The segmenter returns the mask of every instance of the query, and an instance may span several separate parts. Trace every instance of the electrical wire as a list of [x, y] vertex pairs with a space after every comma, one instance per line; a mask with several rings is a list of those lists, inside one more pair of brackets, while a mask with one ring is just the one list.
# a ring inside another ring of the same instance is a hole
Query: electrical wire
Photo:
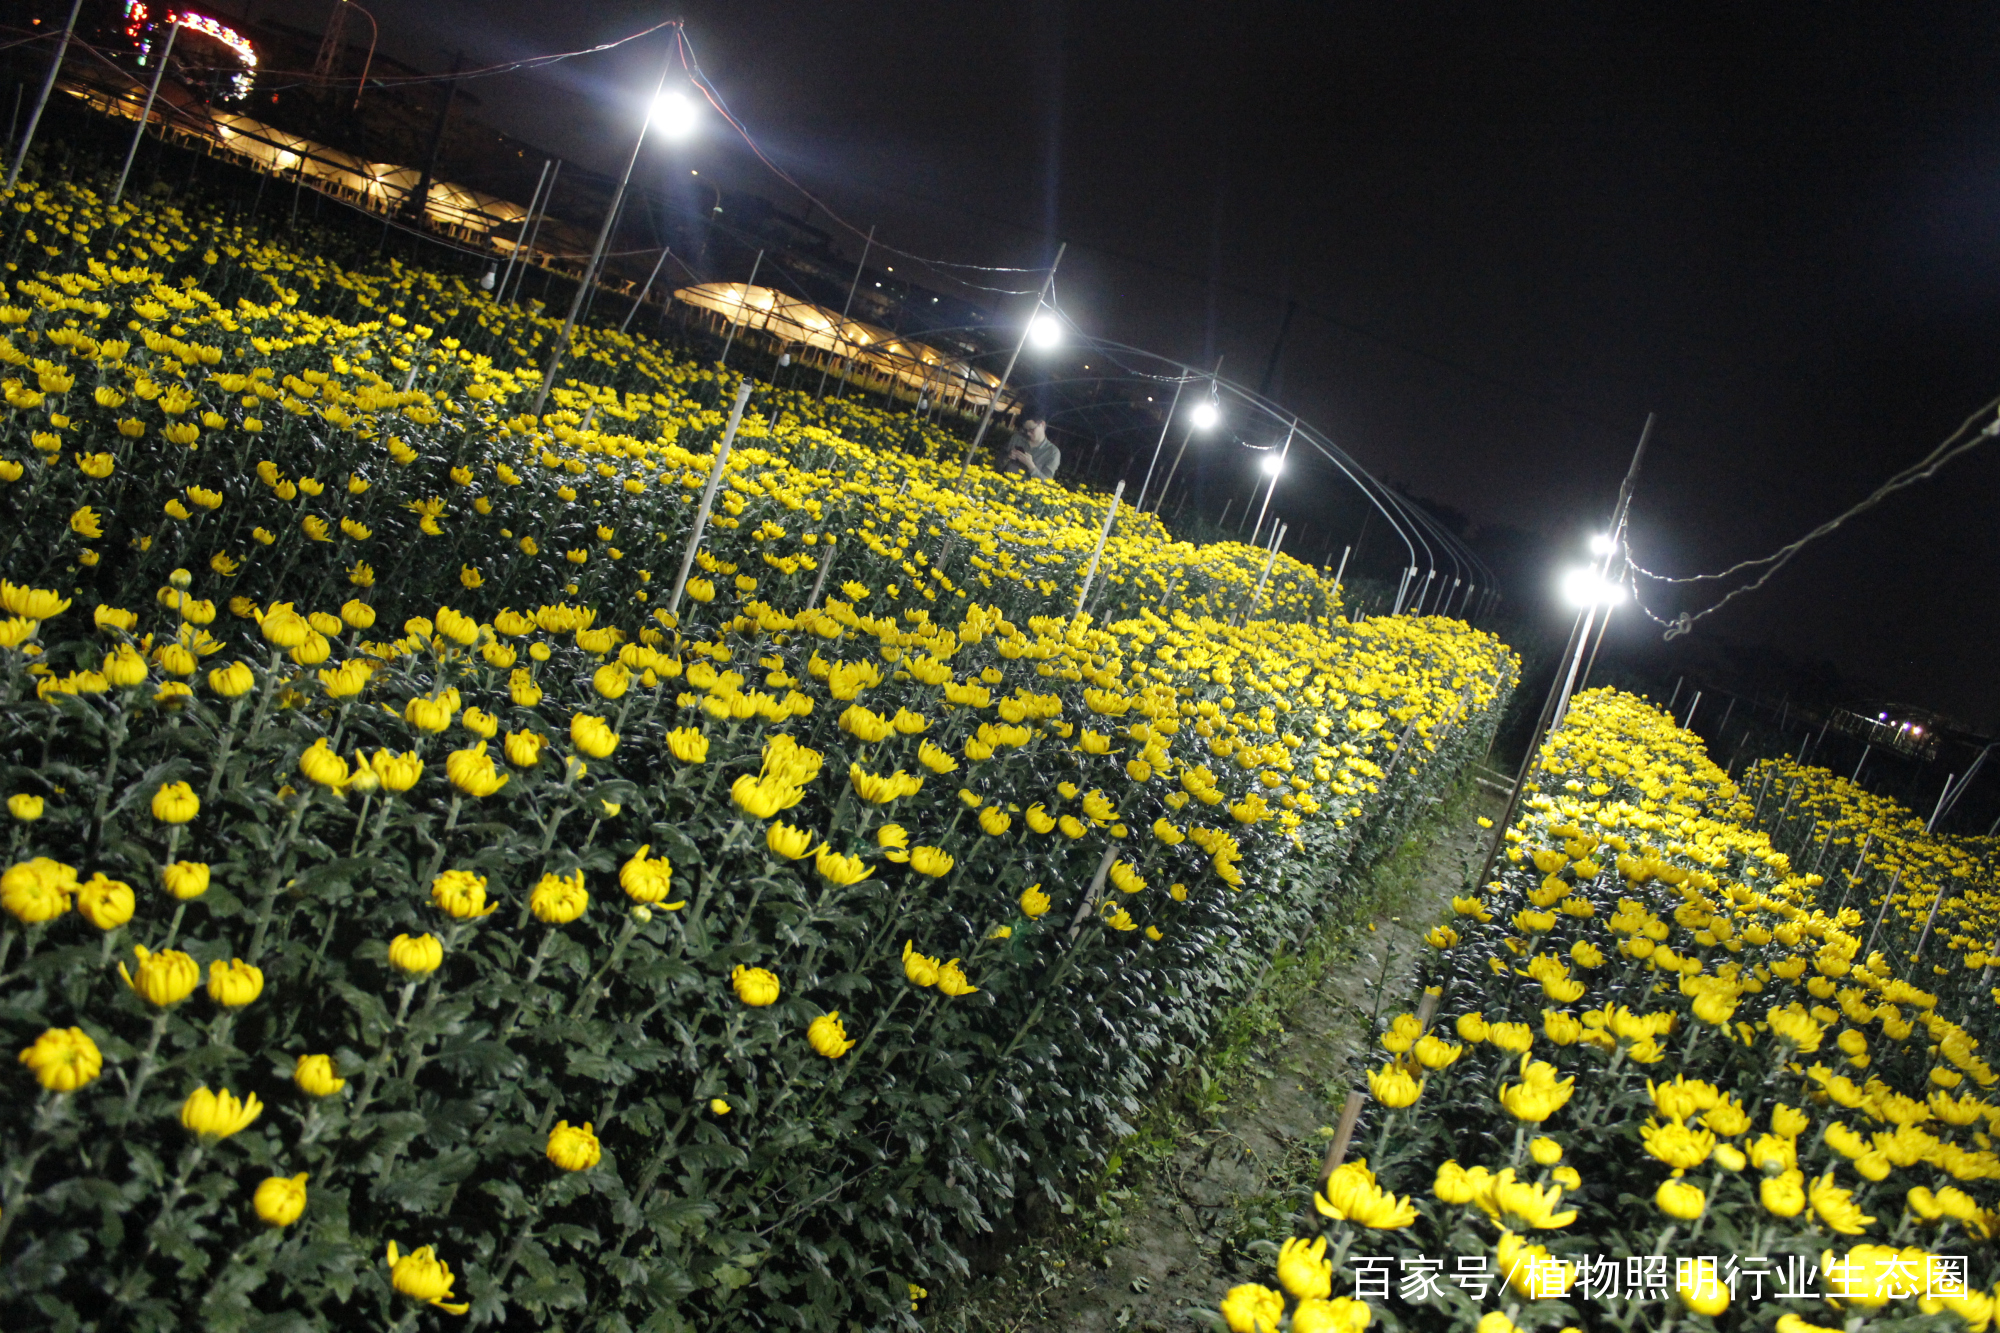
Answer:
[[[769, 157], [747, 128], [729, 109], [725, 100], [702, 69], [684, 27], [678, 27], [676, 37], [684, 68], [688, 71], [691, 83], [738, 134], [761, 163], [781, 180], [826, 213], [828, 217], [857, 237], [868, 235], [862, 229], [849, 222], [823, 200], [802, 185]], [[1048, 273], [1048, 268], [983, 265], [933, 259], [902, 250], [876, 238], [873, 245], [897, 256], [937, 271], [944, 276], [967, 287], [1007, 295], [1031, 294], [1034, 289], [1007, 289], [983, 286], [949, 272], [955, 270], [985, 273]]]
[[[564, 61], [616, 49], [670, 27], [678, 28], [683, 20], [672, 18], [619, 38], [590, 47], [523, 58], [446, 74], [376, 75], [369, 78], [370, 86], [398, 87], [490, 77], [527, 70], [538, 69]], [[360, 76], [324, 75], [302, 70], [260, 70], [258, 76], [261, 88], [282, 90], [302, 86], [329, 86], [359, 84]], [[264, 81], [271, 78], [284, 78], [292, 82], [274, 85]], [[226, 71], [232, 67], [217, 65], [212, 68]]]
[[1664, 638], [1671, 640], [1690, 632], [1694, 623], [1718, 611], [1738, 597], [1761, 588], [1802, 549], [1882, 502], [1895, 492], [1929, 478], [1958, 457], [2000, 435], [2000, 416], [1970, 436], [1977, 421], [2000, 410], [2000, 396], [1975, 409], [1945, 440], [1923, 458], [1892, 475], [1861, 501], [1768, 556], [1740, 562], [1719, 573], [1677, 577], [1661, 575], [1638, 565], [1627, 552], [1626, 563], [1630, 572], [1664, 584], [1687, 584], [1725, 580], [1749, 570], [1766, 567], [1756, 580], [1730, 591], [1715, 603], [1697, 612], [1684, 611], [1671, 619], [1662, 618], [1639, 598], [1636, 578], [1631, 584], [1636, 602], [1647, 617], [1667, 629]]

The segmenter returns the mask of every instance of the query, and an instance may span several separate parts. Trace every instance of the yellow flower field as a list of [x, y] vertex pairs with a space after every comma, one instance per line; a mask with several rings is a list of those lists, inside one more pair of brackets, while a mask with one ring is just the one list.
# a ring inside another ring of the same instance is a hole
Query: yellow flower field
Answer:
[[[1486, 743], [1517, 667], [1500, 643], [1455, 621], [1383, 619], [1349, 627], [1315, 571], [1281, 557], [1260, 601], [1261, 551], [1174, 544], [1152, 517], [1120, 513], [1083, 612], [1077, 606], [1108, 501], [977, 467], [956, 490], [957, 442], [907, 418], [758, 385], [722, 473], [714, 465], [736, 384], [647, 340], [584, 327], [544, 417], [527, 414], [555, 321], [492, 303], [462, 278], [338, 258], [341, 236], [263, 240], [211, 213], [104, 206], [82, 183], [11, 194], [0, 321], [6, 414], [0, 418], [0, 699], [10, 843], [0, 894], [0, 1022], [19, 1059], [0, 1088], [0, 1324], [143, 1328], [480, 1324], [661, 1329], [915, 1327], [914, 1295], [965, 1275], [964, 1248], [1031, 1192], [1060, 1198], [1277, 951], [1341, 908], [1341, 873], [1375, 856]], [[712, 473], [721, 484], [701, 549], [687, 542]]]
[[[1738, 788], [1671, 719], [1639, 699], [1604, 689], [1581, 695], [1541, 758], [1496, 880], [1454, 902], [1453, 919], [1433, 929], [1426, 978], [1436, 1018], [1406, 1012], [1386, 1023], [1353, 1149], [1311, 1197], [1315, 1226], [1276, 1255], [1279, 1290], [1252, 1282], [1229, 1292], [1220, 1313], [1230, 1329], [1314, 1333], [1373, 1325], [1470, 1330], [1725, 1328], [1735, 1329], [1990, 1328], [2000, 1274], [1990, 1241], [2000, 1227], [1999, 1074], [1991, 1067], [1994, 1001], [1984, 974], [1995, 897], [1990, 848], [1924, 836], [1921, 820], [1826, 773], [1779, 762]], [[1839, 874], [1815, 873], [1821, 843], [1790, 822], [1800, 806], [1833, 828]], [[1940, 889], [1958, 962], [1916, 949]], [[1759, 789], [1788, 852], [1757, 823]], [[1771, 798], [1782, 782], [1795, 808]]]

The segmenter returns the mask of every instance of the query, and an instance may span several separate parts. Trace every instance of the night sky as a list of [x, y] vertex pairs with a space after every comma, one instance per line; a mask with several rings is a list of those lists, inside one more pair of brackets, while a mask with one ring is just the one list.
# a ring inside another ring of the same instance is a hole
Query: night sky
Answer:
[[[1058, 297], [1082, 329], [1258, 380], [1287, 299], [1299, 302], [1276, 395], [1327, 431], [1376, 475], [1491, 524], [1533, 529], [1571, 551], [1604, 519], [1647, 411], [1660, 419], [1634, 513], [1633, 551], [1651, 569], [1692, 574], [1770, 551], [1838, 511], [1933, 446], [2000, 385], [2000, 12], [1981, 4], [1570, 5], [795, 4], [732, 0], [684, 9], [702, 67], [773, 156], [848, 219], [913, 253], [995, 265], [1035, 265], [1068, 240]], [[1993, 553], [2000, 449], [1994, 447], [1856, 521], [1697, 632], [1827, 660], [1891, 696], [1994, 727], [2000, 572]], [[619, 166], [670, 39], [663, 35], [618, 51], [476, 86], [481, 118], [601, 170]], [[439, 69], [455, 48], [484, 63], [607, 40], [672, 15], [654, 5], [469, 0], [372, 0], [388, 51]], [[798, 205], [713, 116], [693, 144], [647, 155], [653, 179], [688, 169]], [[1305, 479], [1276, 499], [1308, 559], [1340, 540]], [[1628, 608], [1613, 637], [1647, 632]]]

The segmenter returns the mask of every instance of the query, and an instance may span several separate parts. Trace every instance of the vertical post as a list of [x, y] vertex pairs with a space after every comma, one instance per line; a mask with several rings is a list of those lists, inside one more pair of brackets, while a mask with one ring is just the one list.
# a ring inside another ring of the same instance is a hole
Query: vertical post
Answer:
[[1142, 484], [1141, 490], [1135, 504], [1135, 510], [1143, 511], [1146, 497], [1151, 480], [1176, 410], [1180, 396], [1186, 382], [1185, 377], [1176, 383], [1175, 391], [1169, 407], [1164, 415], [1160, 433]]
[[459, 87], [458, 75], [464, 64], [463, 52], [455, 52], [451, 76], [446, 85], [445, 94], [432, 129], [424, 163], [420, 170], [418, 182], [403, 203], [403, 210], [413, 224], [421, 229], [428, 205], [428, 193], [434, 182], [434, 175], [444, 135]]
[[1279, 479], [1282, 474], [1284, 463], [1288, 456], [1290, 444], [1295, 436], [1298, 420], [1295, 416], [1279, 455], [1279, 469], [1271, 475], [1268, 487], [1252, 533], [1251, 541], [1254, 546], [1267, 513]]
[[[519, 248], [521, 252], [520, 274], [515, 281], [515, 288], [512, 300], [517, 306], [532, 259], [533, 247], [538, 238], [540, 225], [547, 218], [555, 186], [563, 164], [562, 159], [556, 159], [546, 190], [542, 196], [539, 211], [535, 213], [524, 242]], [[501, 295], [505, 297], [504, 284]]]
[[[760, 248], [753, 263], [750, 277], [745, 286], [743, 301], [738, 303], [738, 314], [742, 315], [742, 308], [748, 301], [750, 289], [754, 286], [759, 271], [764, 250]], [[746, 317], [732, 320], [724, 348], [718, 362], [718, 367], [726, 366], [726, 362], [738, 325], [748, 322]]]
[[963, 483], [972, 459], [983, 442], [1022, 350], [1050, 289], [1056, 272], [1066, 251], [1066, 241], [1060, 245], [1042, 286], [1037, 292], [1035, 305], [1023, 327], [998, 384], [992, 391], [980, 424], [963, 454], [960, 473], [953, 483], [954, 488]]
[[641, 307], [660, 271], [671, 252], [669, 247], [663, 247], [661, 254], [648, 278], [638, 294], [620, 327], [620, 333], [626, 332], [633, 317]]
[[1891, 880], [1885, 891], [1880, 911], [1867, 942], [1862, 951], [1864, 960], [1872, 955], [1875, 945], [1900, 879], [1901, 867], [1893, 872]]
[[1337, 594], [1343, 585], [1345, 568], [1349, 560], [1353, 547], [1344, 545], [1339, 567], [1334, 578], [1334, 587]]
[[739, 427], [751, 389], [750, 381], [746, 379], [739, 384], [723, 439], [720, 444], [693, 523], [667, 609], [671, 615], [676, 615], [709, 517], [716, 492], [726, 470], [727, 460]]
[[[836, 352], [845, 335], [844, 326], [850, 312], [854, 296], [872, 248], [872, 240], [875, 228], [872, 224], [860, 260], [850, 285], [850, 290], [841, 312], [840, 323], [834, 334]], [[822, 369], [822, 376], [815, 394], [816, 402], [822, 397], [830, 369], [830, 361]]]
[[1607, 635], [1609, 625], [1615, 605], [1607, 604], [1604, 609], [1603, 618], [1598, 627], [1596, 636], [1577, 686], [1578, 691], [1587, 689], [1596, 658]]
[[1677, 676], [1676, 684], [1668, 706], [1670, 716], [1677, 704], [1678, 696], [1684, 683], [1685, 676]]
[[1087, 573], [1079, 593], [1073, 616], [1081, 613], [1098, 569], [1102, 553], [1122, 499], [1124, 483], [1121, 479], [1115, 488], [1113, 498], [1100, 532]]
[[833, 558], [833, 549], [836, 541], [834, 537], [829, 536], [823, 544], [824, 548], [819, 558], [819, 566], [811, 593], [805, 609], [811, 610], [816, 608]]
[[1406, 566], [1402, 568], [1398, 589], [1389, 614], [1394, 615], [1400, 613], [1410, 580], [1414, 576], [1415, 566]]
[[496, 302], [504, 298], [516, 264], [524, 252], [524, 243], [549, 176], [553, 159], [545, 159], [528, 207], [521, 220], [515, 244], [510, 253], [508, 262], [496, 289]]
[[1846, 884], [1833, 916], [1837, 919], [1844, 908], [1848, 897], [1851, 893], [1860, 872], [1865, 865], [1867, 852], [1872, 836], [1872, 830], [1865, 834], [1854, 869], [1846, 874]]
[[108, 204], [115, 207], [120, 201], [161, 84], [180, 24], [177, 18], [169, 21], [169, 29], [166, 43], [159, 53], [158, 63], [139, 114], [133, 137]]
[[657, 102], [671, 65], [663, 66], [653, 99], [648, 103], [646, 115], [609, 208], [590, 257], [571, 303], [565, 323], [553, 349], [531, 413], [536, 417], [540, 416], [570, 341], [581, 308], [609, 242], [612, 230], [619, 213], [630, 178], [650, 125], [653, 105]]
[[1858, 780], [1863, 767], [1872, 750], [1872, 743], [1864, 744], [1864, 752], [1857, 764], [1853, 775], [1850, 779], [1850, 783], [1858, 784]]
[[1272, 572], [1286, 528], [1281, 522], [1274, 532], [1265, 567], [1251, 597], [1237, 616], [1235, 622], [1239, 626], [1246, 624], [1250, 615], [1261, 602], [1262, 595]]
[[70, 43], [82, 0], [74, 0], [64, 30], [23, 134], [5, 182], [5, 189], [12, 190], [16, 184], [27, 152], [32, 144], [38, 125]]
[[1691, 723], [1702, 697], [1702, 691], [1697, 689], [1690, 707], [1682, 723], [1682, 730], [1691, 729]]
[[[1600, 585], [1608, 573], [1612, 562], [1622, 548], [1622, 534], [1629, 512], [1632, 496], [1655, 421], [1654, 415], [1649, 413], [1615, 504], [1609, 531], [1609, 543], [1599, 575]], [[1583, 623], [1582, 637], [1575, 645], [1566, 680], [1552, 717], [1550, 731], [1560, 726], [1565, 715], [1581, 663], [1583, 643], [1587, 640], [1596, 608], [1593, 604]], [[1610, 610], [1608, 603], [1604, 611], [1608, 618]]]
[[1932, 815], [1926, 824], [1926, 834], [1934, 832], [1935, 825], [1944, 808], [1946, 795], [1950, 793], [1956, 774], [1949, 774], [1946, 783], [1941, 791]]

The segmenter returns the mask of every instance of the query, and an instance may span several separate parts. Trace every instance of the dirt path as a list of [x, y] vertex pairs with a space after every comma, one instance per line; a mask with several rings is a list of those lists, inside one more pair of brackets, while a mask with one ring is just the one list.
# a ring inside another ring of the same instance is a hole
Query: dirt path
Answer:
[[1246, 1048], [1239, 1051], [1238, 1076], [1192, 1093], [1186, 1104], [1125, 1146], [1144, 1182], [1121, 1187], [1118, 1158], [1098, 1193], [1094, 1213], [1014, 1252], [1003, 1276], [990, 1279], [945, 1324], [971, 1333], [1111, 1333], [1116, 1330], [1157, 1333], [1212, 1326], [1196, 1313], [1213, 1308], [1230, 1285], [1271, 1279], [1272, 1245], [1291, 1235], [1292, 1219], [1309, 1195], [1349, 1086], [1350, 1058], [1366, 1038], [1378, 991], [1386, 1014], [1415, 1004], [1412, 962], [1424, 945], [1420, 936], [1444, 914], [1483, 854], [1490, 833], [1477, 828], [1477, 817], [1498, 818], [1505, 800], [1486, 787], [1469, 783], [1460, 795], [1418, 829], [1400, 851], [1377, 864], [1360, 888], [1367, 903], [1350, 930], [1323, 953], [1302, 997], [1283, 1014], [1251, 1015]]

